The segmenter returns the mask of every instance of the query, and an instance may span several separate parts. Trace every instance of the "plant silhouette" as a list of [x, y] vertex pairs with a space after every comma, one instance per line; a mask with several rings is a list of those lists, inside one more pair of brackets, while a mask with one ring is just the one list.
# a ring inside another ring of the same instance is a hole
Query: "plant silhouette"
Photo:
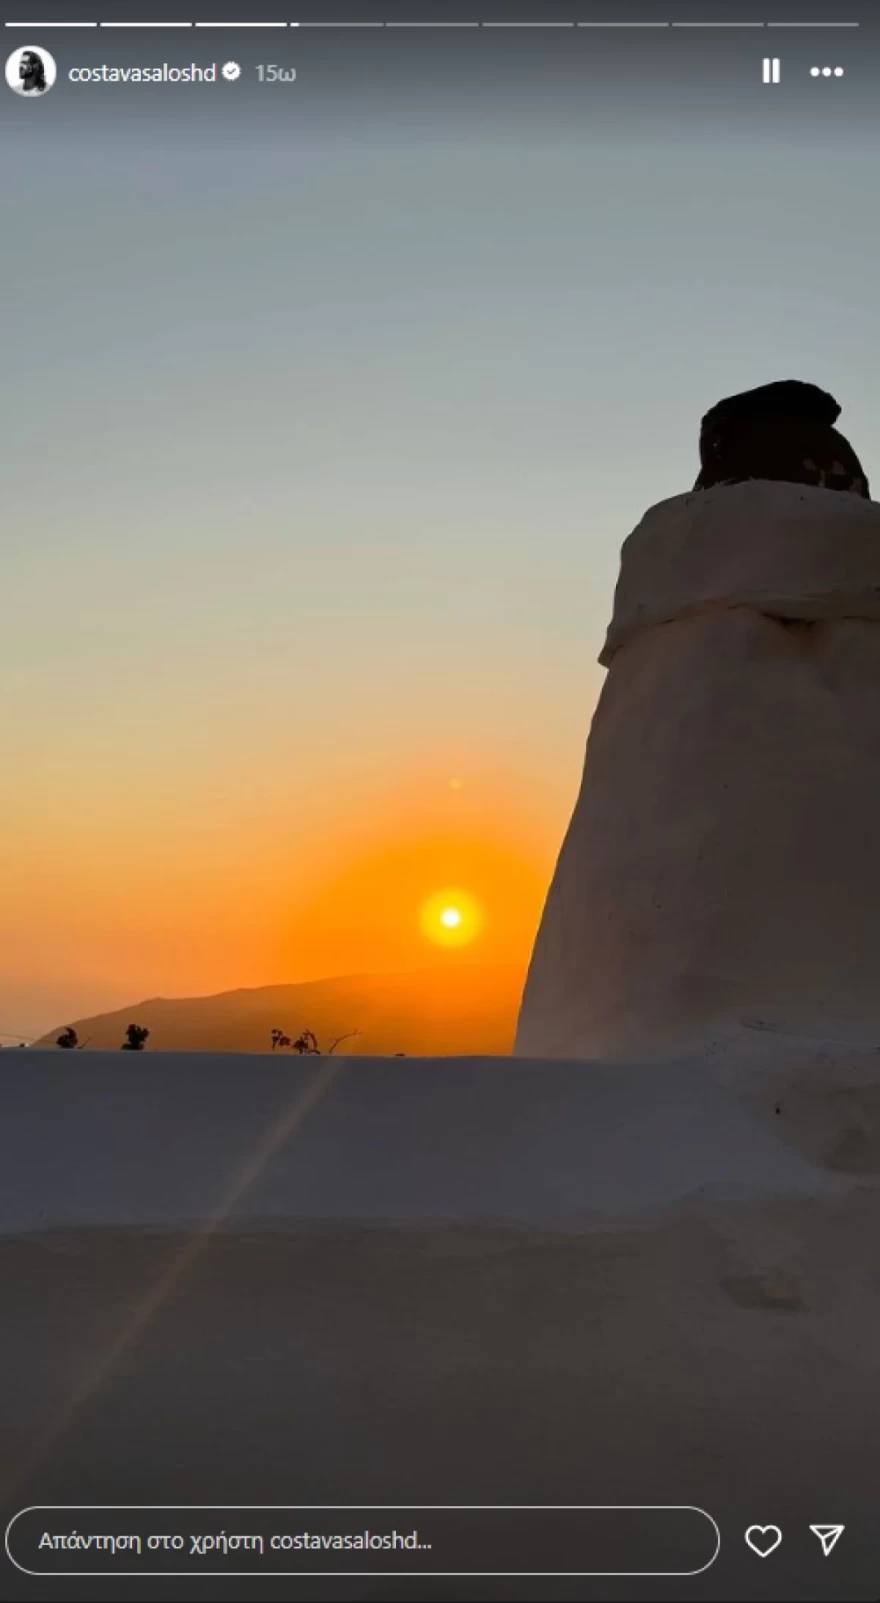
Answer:
[[126, 1037], [122, 1044], [122, 1050], [141, 1051], [150, 1033], [148, 1028], [131, 1023], [126, 1029]]
[[305, 1030], [295, 1039], [276, 1028], [271, 1031], [271, 1051], [287, 1049], [291, 1049], [299, 1055], [332, 1055], [340, 1044], [359, 1035], [359, 1030], [338, 1036], [325, 1051], [320, 1046], [315, 1033], [310, 1030]]
[[332, 1055], [341, 1043], [358, 1035], [360, 1031], [354, 1031], [337, 1037], [331, 1044], [325, 1054], [319, 1043], [313, 1031], [306, 1030], [292, 1043], [294, 1051], [301, 1055]]

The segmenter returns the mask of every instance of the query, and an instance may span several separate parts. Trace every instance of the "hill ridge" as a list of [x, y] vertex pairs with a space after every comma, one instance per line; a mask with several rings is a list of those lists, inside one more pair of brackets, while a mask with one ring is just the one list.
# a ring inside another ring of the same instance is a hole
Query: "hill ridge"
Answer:
[[119, 1048], [126, 1025], [132, 1021], [150, 1028], [148, 1050], [270, 1052], [272, 1029], [280, 1029], [293, 1038], [306, 1029], [314, 1031], [322, 1045], [349, 1031], [357, 1031], [349, 1055], [384, 1055], [399, 1052], [414, 1055], [508, 1054], [511, 1050], [525, 968], [512, 964], [451, 963], [398, 972], [362, 973], [230, 990], [189, 997], [151, 997], [91, 1016], [65, 1021], [33, 1043], [37, 1047], [51, 1046], [68, 1023], [93, 1051]]

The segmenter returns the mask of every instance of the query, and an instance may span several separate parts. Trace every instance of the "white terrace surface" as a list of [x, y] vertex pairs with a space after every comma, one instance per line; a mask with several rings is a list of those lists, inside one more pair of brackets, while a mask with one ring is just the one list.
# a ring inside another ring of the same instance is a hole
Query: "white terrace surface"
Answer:
[[[721, 1526], [723, 1561], [694, 1582], [614, 1582], [615, 1598], [704, 1599], [876, 1598], [874, 1447], [880, 1433], [880, 1190], [880, 1052], [749, 1031], [713, 1043], [699, 1059], [612, 1064], [500, 1059], [312, 1061], [266, 1056], [9, 1051], [0, 1055], [0, 1261], [5, 1297], [0, 1366], [15, 1381], [4, 1394], [3, 1513], [34, 1503], [693, 1503], [707, 1509]], [[460, 1582], [346, 1582], [339, 1598], [608, 1597], [608, 1583]], [[771, 1567], [748, 1553], [741, 1534], [751, 1522], [782, 1524], [787, 1536]], [[808, 1524], [843, 1519], [849, 1528], [825, 1574]], [[34, 1583], [34, 1597], [93, 1596], [52, 1583]], [[22, 1576], [0, 1575], [0, 1596], [20, 1599]], [[253, 1580], [224, 1585], [223, 1597], [253, 1598]]]
[[7, 1051], [0, 1056], [0, 1231], [32, 1231], [74, 1226], [178, 1226], [251, 1220], [490, 1221], [606, 1228], [609, 1220], [705, 1196], [841, 1195], [880, 1169], [880, 1139], [873, 1122], [880, 1096], [880, 1051], [822, 1044], [747, 1030], [715, 1043], [701, 1058], [614, 1064], [479, 1058], [445, 1059], [300, 1058], [284, 1055]]

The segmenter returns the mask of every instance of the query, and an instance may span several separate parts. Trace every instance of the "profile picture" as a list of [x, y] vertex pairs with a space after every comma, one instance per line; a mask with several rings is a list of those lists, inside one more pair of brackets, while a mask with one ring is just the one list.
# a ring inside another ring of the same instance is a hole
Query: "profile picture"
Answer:
[[38, 100], [51, 89], [56, 80], [57, 70], [55, 60], [46, 49], [34, 47], [20, 47], [11, 53], [6, 62], [5, 72], [7, 84], [18, 94], [33, 100]]

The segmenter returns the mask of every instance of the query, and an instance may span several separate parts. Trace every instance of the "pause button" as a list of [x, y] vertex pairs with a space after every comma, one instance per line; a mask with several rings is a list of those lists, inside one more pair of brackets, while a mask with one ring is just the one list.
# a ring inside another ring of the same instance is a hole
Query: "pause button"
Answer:
[[766, 84], [776, 84], [780, 83], [780, 58], [768, 58], [763, 58], [762, 73], [762, 81]]

